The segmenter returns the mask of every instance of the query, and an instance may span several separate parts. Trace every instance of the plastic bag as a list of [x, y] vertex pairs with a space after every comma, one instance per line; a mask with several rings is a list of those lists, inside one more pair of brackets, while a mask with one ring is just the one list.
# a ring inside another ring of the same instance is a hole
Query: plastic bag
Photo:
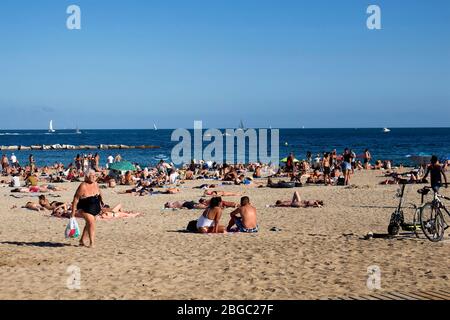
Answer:
[[76, 238], [78, 237], [80, 233], [78, 224], [76, 218], [70, 218], [69, 222], [65, 230], [65, 237], [68, 238]]

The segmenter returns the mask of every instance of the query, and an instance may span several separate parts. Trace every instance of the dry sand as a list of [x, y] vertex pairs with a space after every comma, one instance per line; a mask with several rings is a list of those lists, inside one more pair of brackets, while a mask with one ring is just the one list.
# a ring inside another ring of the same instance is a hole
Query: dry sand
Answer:
[[[220, 189], [247, 194], [258, 210], [260, 230], [258, 234], [203, 235], [180, 232], [190, 220], [198, 218], [200, 210], [162, 210], [165, 201], [199, 199], [203, 191], [191, 187], [204, 181], [185, 183], [181, 194], [138, 197], [115, 194], [126, 187], [103, 190], [106, 202], [112, 205], [121, 202], [126, 209], [143, 212], [143, 217], [97, 222], [97, 247], [93, 249], [78, 247], [78, 240], [64, 240], [64, 230], [68, 220], [48, 217], [48, 215], [19, 208], [29, 201], [36, 201], [36, 197], [13, 198], [8, 187], [0, 187], [0, 299], [318, 299], [371, 293], [366, 284], [368, 266], [375, 265], [380, 266], [382, 291], [448, 290], [450, 273], [450, 249], [448, 231], [444, 242], [432, 243], [423, 238], [384, 239], [360, 240], [369, 231], [385, 234], [391, 212], [399, 201], [394, 196], [398, 186], [382, 186], [377, 183], [384, 179], [380, 171], [357, 172], [353, 180], [355, 188], [314, 186], [296, 188], [304, 199], [324, 199], [324, 208], [265, 208], [279, 199], [290, 199], [294, 189], [277, 189], [228, 186]], [[79, 266], [81, 274], [81, 288], [77, 290], [67, 288], [68, 270], [69, 265]], [[64, 184], [70, 189], [54, 200], [70, 201], [77, 184]], [[408, 186], [408, 199], [412, 202], [420, 202], [416, 191], [420, 186]], [[230, 209], [226, 209], [222, 220], [225, 225]], [[273, 227], [281, 228], [279, 232], [269, 231]], [[238, 201], [240, 197], [231, 197], [226, 199]], [[443, 189], [443, 194], [449, 195], [449, 191]], [[409, 210], [407, 219], [412, 216]], [[10, 209], [15, 204], [18, 208]]]

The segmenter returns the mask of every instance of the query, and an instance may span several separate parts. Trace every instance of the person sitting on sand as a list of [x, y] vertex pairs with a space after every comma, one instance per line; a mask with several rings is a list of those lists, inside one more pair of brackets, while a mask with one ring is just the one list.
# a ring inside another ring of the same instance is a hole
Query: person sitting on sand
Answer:
[[227, 231], [232, 231], [233, 226], [236, 225], [238, 231], [248, 233], [254, 233], [258, 232], [257, 218], [256, 213], [256, 208], [251, 205], [250, 202], [249, 197], [245, 196], [241, 198], [240, 207], [233, 211], [230, 215], [231, 218], [227, 227]]
[[27, 174], [25, 181], [25, 185], [28, 186], [38, 186], [38, 179], [35, 175], [30, 172], [30, 173]]
[[211, 199], [209, 206], [202, 214], [197, 221], [197, 229], [199, 233], [225, 233], [225, 226], [219, 225], [220, 219], [222, 215], [222, 209], [221, 205], [222, 199], [219, 197], [215, 197]]
[[324, 204], [322, 200], [301, 200], [301, 198], [298, 192], [296, 191], [295, 190], [292, 200], [283, 201], [281, 200], [277, 200], [275, 204], [275, 207], [290, 207], [297, 208], [316, 207], [322, 207]]
[[223, 180], [224, 181], [236, 181], [236, 180], [238, 177], [238, 175], [236, 171], [233, 167], [231, 167], [229, 172], [225, 173]]
[[253, 174], [253, 178], [260, 178], [262, 177], [261, 172], [261, 166], [258, 165], [255, 169], [254, 173]]
[[306, 183], [313, 184], [323, 184], [324, 182], [324, 178], [322, 174], [317, 169], [307, 178]]
[[133, 185], [134, 183], [134, 181], [132, 176], [131, 171], [127, 171], [122, 179], [121, 184], [124, 185]]

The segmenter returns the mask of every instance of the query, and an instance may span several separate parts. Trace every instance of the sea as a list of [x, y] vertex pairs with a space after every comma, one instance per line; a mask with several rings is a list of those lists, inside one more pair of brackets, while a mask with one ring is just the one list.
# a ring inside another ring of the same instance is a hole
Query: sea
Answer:
[[[304, 159], [308, 151], [314, 155], [335, 149], [341, 154], [346, 147], [354, 150], [357, 155], [362, 154], [366, 148], [370, 150], [373, 159], [390, 160], [396, 165], [412, 165], [411, 155], [426, 155], [436, 154], [442, 159], [450, 159], [450, 128], [391, 128], [390, 132], [386, 133], [380, 128], [349, 129], [279, 129], [279, 152], [280, 158], [286, 157], [292, 151], [298, 159]], [[21, 164], [27, 163], [29, 154], [33, 154], [38, 166], [51, 165], [58, 161], [66, 165], [73, 162], [75, 155], [98, 152], [101, 158], [101, 164], [105, 165], [107, 156], [120, 154], [122, 158], [144, 166], [153, 166], [161, 159], [171, 162], [172, 148], [180, 141], [171, 141], [172, 129], [144, 130], [109, 130], [81, 129], [81, 135], [73, 130], [59, 130], [54, 133], [50, 133], [46, 130], [0, 130], [0, 146], [18, 146], [66, 144], [71, 145], [98, 145], [102, 144], [147, 145], [157, 145], [157, 149], [86, 150], [45, 150], [1, 151], [9, 157], [13, 151]], [[271, 145], [268, 139], [269, 154]], [[227, 137], [223, 136], [224, 144]], [[205, 146], [211, 142], [204, 142]]]

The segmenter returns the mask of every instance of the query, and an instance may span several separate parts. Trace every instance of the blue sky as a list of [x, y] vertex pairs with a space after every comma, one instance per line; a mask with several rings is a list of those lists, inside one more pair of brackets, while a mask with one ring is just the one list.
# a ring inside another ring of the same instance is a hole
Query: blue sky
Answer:
[[[0, 9], [0, 129], [45, 129], [52, 118], [56, 128], [152, 128], [154, 122], [161, 128], [192, 127], [194, 120], [203, 120], [206, 127], [236, 127], [242, 118], [247, 127], [351, 127], [450, 126], [450, 0], [345, 1], [255, 0], [119, 0], [70, 0], [1, 0]], [[380, 5], [382, 15], [382, 30], [373, 31], [366, 28], [366, 8], [371, 4]], [[82, 13], [82, 30], [66, 29], [66, 8], [71, 4], [79, 5]]]

